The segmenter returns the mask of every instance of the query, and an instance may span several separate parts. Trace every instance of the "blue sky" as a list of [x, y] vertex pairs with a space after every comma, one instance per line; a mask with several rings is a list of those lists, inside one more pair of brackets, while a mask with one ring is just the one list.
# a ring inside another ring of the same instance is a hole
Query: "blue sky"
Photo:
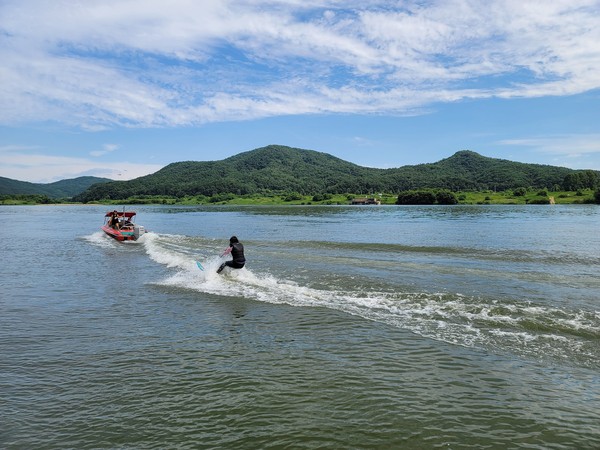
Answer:
[[157, 171], [171, 162], [218, 160], [273, 143], [320, 151], [363, 166], [387, 168], [438, 161], [466, 148], [490, 157], [600, 171], [600, 0], [442, 0], [438, 1], [336, 0], [170, 0], [92, 0], [86, 1], [2, 0], [0, 10], [0, 176], [41, 183], [87, 175], [126, 180]]

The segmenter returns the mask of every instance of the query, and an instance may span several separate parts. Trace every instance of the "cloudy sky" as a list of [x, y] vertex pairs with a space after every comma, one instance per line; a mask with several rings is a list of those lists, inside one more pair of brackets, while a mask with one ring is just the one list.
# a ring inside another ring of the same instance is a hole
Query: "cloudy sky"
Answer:
[[48, 182], [85, 175], [129, 179], [151, 173], [172, 162], [217, 160], [274, 143], [320, 151], [363, 166], [386, 168], [437, 161], [466, 148], [490, 157], [600, 171], [600, 0], [192, 0], [0, 0], [0, 176], [34, 182]]

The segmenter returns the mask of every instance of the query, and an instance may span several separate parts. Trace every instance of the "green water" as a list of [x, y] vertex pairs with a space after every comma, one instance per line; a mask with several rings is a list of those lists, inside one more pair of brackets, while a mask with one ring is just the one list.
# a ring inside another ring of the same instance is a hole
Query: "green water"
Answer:
[[[241, 448], [600, 448], [600, 266], [599, 209], [594, 206], [521, 207], [399, 207], [197, 208], [139, 207], [137, 221], [151, 231], [141, 242], [124, 244], [112, 240], [98, 231], [105, 208], [97, 206], [0, 207], [4, 262], [0, 274], [0, 448]], [[247, 268], [221, 276], [214, 273], [230, 234], [237, 234], [246, 246]], [[194, 261], [201, 261], [206, 270], [200, 272]]]

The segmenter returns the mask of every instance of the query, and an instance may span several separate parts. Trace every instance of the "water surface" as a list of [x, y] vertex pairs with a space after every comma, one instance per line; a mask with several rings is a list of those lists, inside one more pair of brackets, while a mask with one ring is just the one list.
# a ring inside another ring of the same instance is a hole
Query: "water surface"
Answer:
[[[3, 264], [0, 269], [0, 448], [600, 448], [600, 269], [599, 207], [591, 205], [523, 206], [415, 207], [137, 207], [138, 221], [151, 231], [140, 242], [120, 244], [99, 232], [106, 206], [0, 207]], [[246, 246], [247, 268], [221, 275], [215, 273], [230, 235], [235, 233]]]

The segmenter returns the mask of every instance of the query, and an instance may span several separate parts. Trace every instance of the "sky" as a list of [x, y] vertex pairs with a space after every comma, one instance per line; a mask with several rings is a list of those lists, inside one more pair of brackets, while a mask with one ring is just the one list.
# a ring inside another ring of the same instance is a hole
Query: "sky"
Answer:
[[521, 162], [600, 170], [600, 0], [169, 0], [0, 0], [0, 176], [42, 184], [87, 175], [126, 180], [152, 173], [173, 162], [219, 160], [272, 143], [327, 153], [360, 166], [388, 168], [440, 161], [461, 150], [471, 150], [485, 156]]

